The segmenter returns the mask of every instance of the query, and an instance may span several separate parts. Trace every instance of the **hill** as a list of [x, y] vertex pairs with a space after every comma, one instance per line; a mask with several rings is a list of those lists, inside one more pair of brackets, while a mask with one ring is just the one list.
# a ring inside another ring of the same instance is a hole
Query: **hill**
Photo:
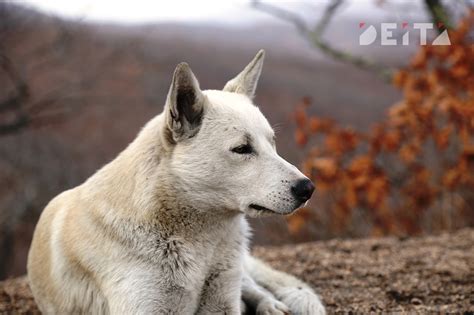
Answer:
[[[12, 104], [7, 101], [18, 92], [22, 98], [17, 105], [1, 108], [0, 113], [0, 256], [4, 257], [0, 263], [0, 280], [8, 275], [19, 275], [25, 272], [24, 266], [33, 228], [44, 206], [57, 194], [81, 183], [100, 167], [115, 157], [134, 137], [145, 123], [162, 110], [174, 67], [179, 61], [187, 61], [199, 78], [202, 88], [220, 88], [246, 65], [258, 49], [266, 47], [268, 55], [255, 101], [272, 124], [277, 126], [277, 144], [280, 154], [297, 165], [304, 153], [294, 144], [292, 114], [295, 105], [305, 95], [315, 100], [311, 112], [334, 117], [339, 121], [363, 129], [383, 116], [385, 108], [399, 98], [399, 92], [373, 75], [327, 58], [304, 42], [294, 28], [282, 23], [263, 23], [237, 27], [219, 25], [163, 23], [135, 25], [95, 24], [66, 20], [39, 12], [11, 2], [1, 2], [0, 7], [0, 59], [9, 62], [10, 70], [25, 83], [18, 86], [5, 69], [0, 68], [0, 104]], [[283, 219], [257, 221], [255, 232], [256, 242], [261, 244], [278, 243], [290, 240]], [[357, 36], [356, 21], [341, 20], [336, 29], [328, 34], [351, 50]], [[357, 54], [380, 52], [374, 57], [391, 64], [402, 64], [411, 51], [373, 47], [361, 51], [359, 45]], [[19, 122], [17, 130], [1, 127]]]
[[[307, 281], [320, 293], [329, 313], [368, 313], [372, 312], [421, 313], [474, 313], [473, 289], [474, 277], [474, 229], [465, 229], [455, 232], [438, 235], [404, 239], [390, 238], [351, 240], [335, 240], [280, 247], [259, 247], [254, 250], [255, 255], [267, 261], [276, 268], [293, 274]], [[37, 310], [25, 277], [0, 282], [0, 312], [12, 312], [22, 314], [34, 314]]]

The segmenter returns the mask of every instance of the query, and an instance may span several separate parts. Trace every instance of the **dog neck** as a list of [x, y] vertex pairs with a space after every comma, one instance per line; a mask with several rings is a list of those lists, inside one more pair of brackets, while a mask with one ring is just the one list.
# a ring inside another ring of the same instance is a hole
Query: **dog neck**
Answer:
[[209, 206], [198, 205], [188, 202], [186, 198], [178, 198], [182, 192], [180, 183], [174, 177], [169, 174], [169, 159], [171, 153], [163, 134], [163, 115], [159, 115], [148, 123], [133, 142], [114, 160], [105, 166], [90, 178], [83, 186], [84, 196], [96, 200], [101, 200], [106, 204], [95, 211], [100, 211], [95, 216], [104, 218], [109, 216], [108, 212], [113, 212], [112, 217], [127, 221], [131, 224], [141, 225], [146, 224], [156, 225], [171, 232], [180, 232], [185, 233], [186, 228], [196, 229], [189, 224], [211, 225], [218, 226], [222, 222], [231, 221], [238, 216], [243, 217], [243, 213], [230, 209], [225, 209]]

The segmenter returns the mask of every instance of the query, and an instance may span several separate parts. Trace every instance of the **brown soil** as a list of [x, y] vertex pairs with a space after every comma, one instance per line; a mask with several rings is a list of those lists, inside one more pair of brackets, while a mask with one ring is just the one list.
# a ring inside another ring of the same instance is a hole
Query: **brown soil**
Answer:
[[[355, 240], [336, 240], [278, 247], [258, 247], [253, 252], [277, 268], [289, 272], [312, 284], [322, 297], [329, 313], [368, 313], [372, 312], [423, 313], [431, 312], [442, 313], [474, 313], [474, 229], [465, 229], [452, 233], [446, 233], [441, 235], [407, 239], [391, 238]], [[25, 276], [0, 282], [0, 313], [35, 313], [37, 310], [28, 287]]]
[[0, 283], [0, 314], [40, 314], [34, 301], [25, 276], [21, 277], [7, 280]]

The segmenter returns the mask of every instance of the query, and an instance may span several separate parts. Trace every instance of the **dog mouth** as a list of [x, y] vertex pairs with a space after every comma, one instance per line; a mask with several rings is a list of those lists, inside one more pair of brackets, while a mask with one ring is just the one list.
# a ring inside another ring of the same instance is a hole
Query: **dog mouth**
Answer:
[[273, 213], [279, 214], [279, 213], [275, 211], [260, 205], [256, 204], [250, 204], [249, 207], [260, 212]]
[[288, 215], [295, 212], [302, 207], [306, 206], [307, 202], [303, 202], [305, 203], [299, 203], [295, 205], [293, 209], [288, 211], [277, 211], [263, 206], [258, 204], [253, 203], [248, 206], [248, 208], [258, 211], [259, 213], [266, 214]]

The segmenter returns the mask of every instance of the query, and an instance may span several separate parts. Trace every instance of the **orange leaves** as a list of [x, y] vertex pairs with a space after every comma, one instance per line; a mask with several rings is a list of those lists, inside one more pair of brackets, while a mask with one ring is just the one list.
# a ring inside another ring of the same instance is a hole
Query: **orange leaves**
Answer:
[[405, 83], [408, 76], [408, 74], [406, 71], [402, 70], [401, 70], [399, 71], [398, 71], [393, 75], [392, 82], [396, 87], [401, 88]]
[[463, 146], [463, 150], [457, 162], [454, 166], [447, 170], [442, 179], [444, 186], [451, 190], [458, 188], [459, 186], [466, 185], [474, 187], [474, 144]]
[[324, 144], [326, 149], [330, 152], [332, 152], [336, 157], [339, 156], [344, 153], [346, 148], [346, 144], [342, 141], [340, 139], [338, 134], [336, 133], [329, 133], [325, 138]]
[[474, 144], [470, 144], [463, 147], [462, 157], [466, 159], [469, 162], [474, 162]]
[[351, 190], [355, 190], [363, 194], [365, 198], [359, 198], [359, 201], [363, 201], [367, 203], [369, 207], [375, 208], [379, 206], [383, 203], [388, 192], [389, 186], [387, 181], [382, 171], [375, 166], [373, 157], [369, 155], [362, 155], [353, 159], [352, 161], [347, 169], [347, 173], [350, 180], [350, 185], [347, 186], [346, 199], [352, 194]]
[[373, 161], [371, 157], [367, 155], [363, 155], [357, 157], [353, 159], [348, 168], [349, 175], [353, 177], [357, 177], [365, 175], [369, 173], [373, 167]]
[[336, 162], [334, 159], [328, 158], [316, 158], [313, 162], [313, 166], [316, 171], [316, 176], [326, 181], [329, 181], [334, 180], [336, 176], [338, 171], [338, 167]]
[[300, 146], [304, 146], [306, 145], [308, 141], [308, 137], [306, 133], [301, 129], [296, 129], [294, 137], [295, 137], [295, 142]]
[[412, 211], [419, 212], [423, 212], [433, 203], [436, 198], [437, 190], [431, 183], [431, 176], [430, 171], [425, 168], [420, 166], [416, 166], [416, 167], [412, 169], [412, 176], [408, 180], [406, 185], [402, 189], [407, 199], [407, 204]]
[[394, 130], [385, 134], [382, 142], [383, 146], [383, 150], [384, 149], [389, 152], [393, 152], [397, 150], [399, 148], [401, 140], [401, 134], [398, 130]]
[[308, 118], [306, 112], [305, 107], [301, 106], [298, 106], [295, 111], [294, 114], [295, 121], [297, 126], [299, 129], [303, 129], [306, 126]]
[[353, 185], [347, 185], [343, 198], [343, 202], [350, 208], [352, 208], [356, 207], [359, 201], [359, 200], [356, 187]]
[[452, 67], [451, 67], [450, 71], [452, 76], [457, 78], [458, 79], [462, 79], [467, 78], [469, 74], [469, 70], [463, 65], [462, 64], [460, 65], [456, 65]]
[[453, 128], [450, 126], [446, 126], [434, 132], [434, 139], [438, 149], [440, 150], [444, 150], [448, 146], [451, 134], [453, 133]]
[[409, 110], [404, 102], [399, 102], [389, 108], [388, 113], [388, 125], [389, 123], [391, 127], [400, 127], [404, 125], [406, 121], [408, 114]]
[[306, 108], [310, 105], [310, 99], [305, 96], [301, 102], [296, 108], [294, 112], [294, 120], [297, 126], [297, 128], [294, 135], [295, 141], [298, 145], [302, 147], [306, 145], [308, 140], [308, 134], [307, 127], [309, 118], [306, 112]]
[[306, 145], [311, 134], [322, 133], [329, 133], [333, 131], [334, 127], [334, 122], [330, 119], [325, 119], [314, 116], [309, 118], [306, 109], [309, 105], [309, 98], [304, 98], [302, 102], [297, 106], [294, 112], [294, 120], [297, 126], [297, 128], [294, 135], [295, 141], [298, 145], [302, 147]]
[[[340, 231], [349, 229], [354, 216], [368, 218], [373, 226], [372, 232], [379, 235], [396, 231], [407, 233], [418, 233], [422, 228], [420, 216], [431, 211], [433, 215], [446, 212], [445, 195], [454, 194], [464, 200], [473, 200], [474, 196], [474, 45], [466, 37], [474, 23], [474, 10], [470, 17], [461, 23], [459, 30], [450, 32], [452, 46], [423, 46], [413, 59], [408, 68], [398, 71], [393, 78], [393, 84], [403, 91], [403, 99], [389, 108], [386, 119], [364, 133], [340, 126], [334, 120], [306, 114], [310, 100], [305, 98], [295, 111], [295, 120], [297, 127], [295, 138], [297, 143], [311, 148], [304, 163], [306, 173], [315, 180], [318, 193], [317, 206], [330, 211], [330, 226]], [[297, 213], [289, 230], [294, 234], [306, 224], [312, 212], [307, 208], [301, 215]], [[449, 206], [452, 214], [460, 207], [458, 203]], [[435, 206], [442, 207], [436, 211], [432, 210]]]
[[447, 170], [443, 176], [442, 182], [445, 187], [450, 190], [453, 190], [460, 182], [461, 176], [462, 178], [462, 173], [457, 168], [454, 168]]
[[326, 148], [330, 151], [337, 155], [341, 155], [347, 152], [353, 151], [357, 146], [359, 142], [359, 136], [354, 130], [350, 129], [338, 129], [327, 135], [325, 142]]
[[317, 117], [311, 117], [310, 120], [309, 124], [309, 128], [312, 133], [322, 132], [323, 133], [327, 133], [331, 131], [334, 125], [333, 121], [329, 119], [324, 119]]
[[389, 187], [388, 183], [384, 176], [379, 176], [372, 179], [369, 183], [367, 190], [367, 202], [369, 206], [376, 209], [381, 206], [385, 199], [387, 195]]
[[409, 164], [415, 161], [418, 155], [420, 149], [419, 147], [415, 145], [410, 143], [411, 144], [405, 145], [400, 149], [399, 154], [400, 159], [403, 161], [407, 164]]

